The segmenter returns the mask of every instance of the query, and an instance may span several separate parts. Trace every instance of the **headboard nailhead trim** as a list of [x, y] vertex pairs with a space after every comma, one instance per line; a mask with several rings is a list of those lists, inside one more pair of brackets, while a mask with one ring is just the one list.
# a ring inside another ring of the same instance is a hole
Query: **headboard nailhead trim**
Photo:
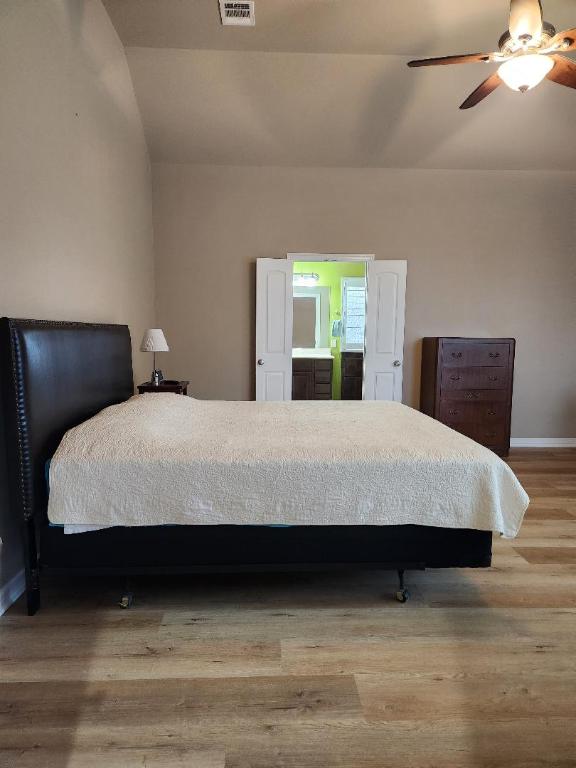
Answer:
[[12, 321], [10, 321], [10, 331], [14, 393], [17, 419], [19, 471], [21, 502], [22, 513], [25, 521], [31, 520], [33, 516], [32, 509], [32, 491], [30, 457], [28, 438], [26, 430], [25, 395], [24, 391], [22, 358], [18, 335]]

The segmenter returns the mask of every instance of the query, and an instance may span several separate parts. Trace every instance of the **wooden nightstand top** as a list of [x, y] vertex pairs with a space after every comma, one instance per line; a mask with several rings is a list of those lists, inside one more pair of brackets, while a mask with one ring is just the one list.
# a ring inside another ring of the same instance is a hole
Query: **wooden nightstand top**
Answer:
[[187, 395], [187, 389], [189, 382], [185, 380], [179, 381], [172, 381], [168, 380], [156, 385], [150, 382], [141, 383], [137, 388], [139, 394], [146, 393], [150, 393], [169, 392], [178, 394]]

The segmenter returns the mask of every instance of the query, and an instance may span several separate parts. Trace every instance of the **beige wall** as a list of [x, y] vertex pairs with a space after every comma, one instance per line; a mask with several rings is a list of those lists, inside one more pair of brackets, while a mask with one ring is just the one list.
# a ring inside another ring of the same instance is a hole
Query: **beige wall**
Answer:
[[251, 168], [157, 164], [153, 165], [158, 318], [172, 349], [163, 367], [171, 377], [190, 378], [192, 394], [202, 398], [250, 399], [253, 395], [254, 291], [255, 260], [259, 257], [282, 257], [287, 252], [374, 252], [378, 258], [408, 259], [404, 402], [418, 405], [420, 340], [424, 335], [513, 336], [518, 340], [512, 434], [516, 437], [576, 437], [576, 258], [576, 173], [355, 169]]
[[[129, 323], [134, 341], [139, 342], [143, 329], [154, 321], [153, 245], [149, 162], [140, 119], [122, 46], [99, 0], [2, 0], [0, 7], [0, 88], [2, 104], [0, 127], [0, 314], [7, 316]], [[4, 542], [0, 554], [0, 586], [15, 573], [19, 565], [16, 524], [8, 519], [5, 477], [0, 476], [0, 535]], [[135, 356], [136, 377], [142, 378], [150, 367], [150, 360], [138, 352]], [[5, 471], [1, 454], [0, 475]]]

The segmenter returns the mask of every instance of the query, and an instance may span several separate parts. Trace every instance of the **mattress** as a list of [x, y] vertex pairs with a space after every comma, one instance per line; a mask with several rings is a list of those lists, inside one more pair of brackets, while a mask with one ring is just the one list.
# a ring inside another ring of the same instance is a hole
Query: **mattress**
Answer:
[[169, 393], [142, 394], [108, 408], [66, 433], [50, 464], [49, 522], [64, 525], [68, 532], [115, 526], [250, 524], [317, 525], [415, 525], [490, 530], [512, 538], [518, 533], [529, 499], [508, 465], [492, 452], [435, 420], [399, 403], [370, 401], [314, 401], [274, 402], [203, 401]]

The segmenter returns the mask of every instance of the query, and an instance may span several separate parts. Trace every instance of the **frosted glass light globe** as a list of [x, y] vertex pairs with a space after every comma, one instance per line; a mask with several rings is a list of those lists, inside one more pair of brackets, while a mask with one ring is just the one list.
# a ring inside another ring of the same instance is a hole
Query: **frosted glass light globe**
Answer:
[[502, 64], [499, 68], [498, 73], [502, 80], [513, 90], [524, 92], [531, 89], [540, 83], [546, 76], [554, 66], [554, 61], [549, 57], [545, 55], [533, 54], [525, 54], [510, 59]]

